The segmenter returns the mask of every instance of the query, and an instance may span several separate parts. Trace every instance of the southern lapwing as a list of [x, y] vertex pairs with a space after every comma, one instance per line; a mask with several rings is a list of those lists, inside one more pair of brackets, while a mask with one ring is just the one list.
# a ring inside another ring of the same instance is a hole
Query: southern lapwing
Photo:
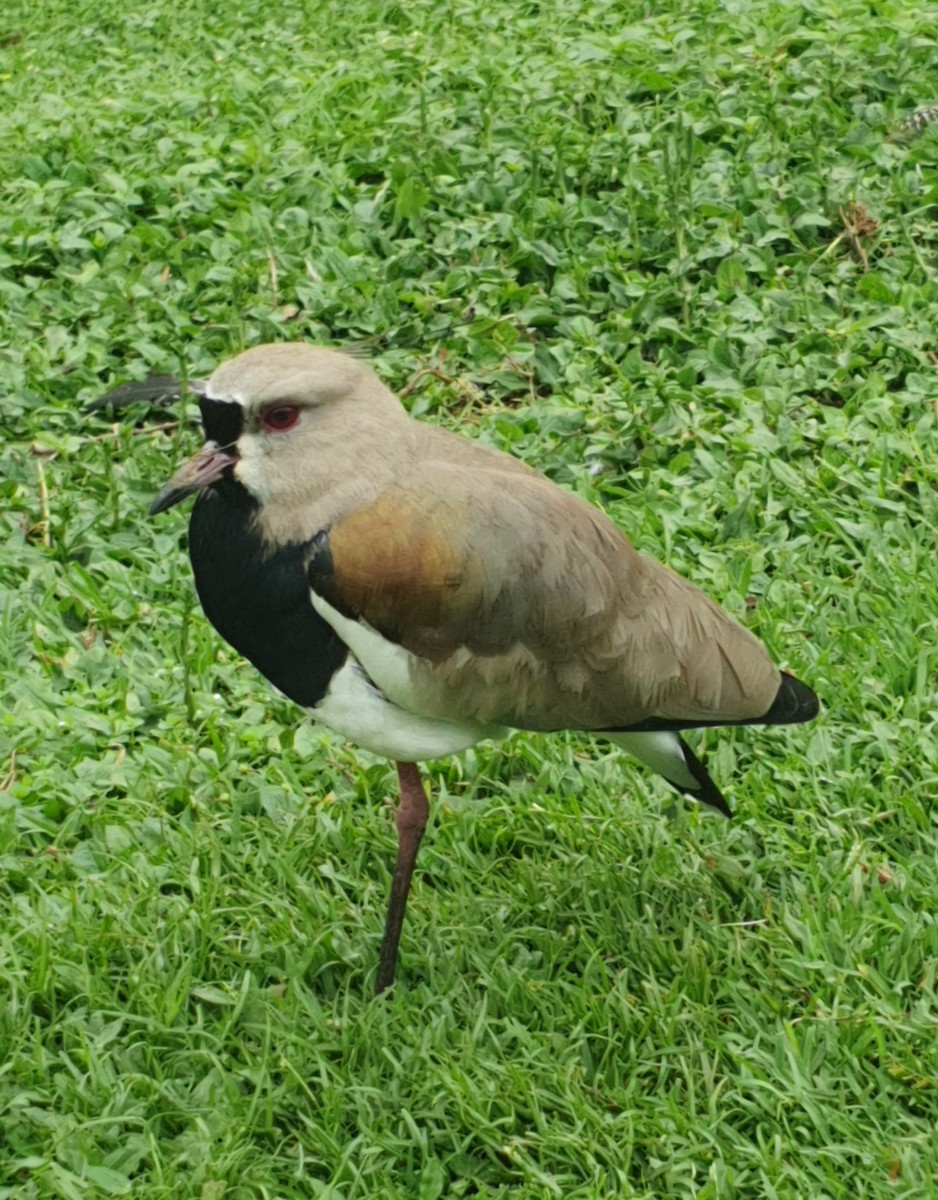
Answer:
[[366, 365], [342, 352], [299, 344], [254, 347], [222, 365], [198, 390], [206, 443], [174, 476], [150, 506], [158, 514], [197, 491], [188, 544], [199, 598], [214, 628], [273, 684], [327, 727], [369, 750], [396, 760], [399, 779], [398, 850], [375, 991], [391, 986], [412, 872], [429, 808], [415, 762], [456, 752], [514, 729], [548, 732], [570, 729], [599, 734], [635, 755], [679, 791], [729, 815], [726, 801], [679, 731], [703, 726], [802, 723], [818, 714], [813, 690], [777, 668], [758, 641], [690, 583], [638, 552], [606, 516], [510, 456], [413, 419]]

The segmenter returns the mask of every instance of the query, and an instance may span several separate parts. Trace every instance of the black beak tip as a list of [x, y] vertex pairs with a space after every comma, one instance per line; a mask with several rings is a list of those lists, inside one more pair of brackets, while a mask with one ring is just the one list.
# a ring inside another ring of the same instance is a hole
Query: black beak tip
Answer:
[[171, 488], [165, 488], [152, 501], [148, 508], [148, 516], [154, 516], [166, 511], [181, 501], [189, 493], [187, 489]]

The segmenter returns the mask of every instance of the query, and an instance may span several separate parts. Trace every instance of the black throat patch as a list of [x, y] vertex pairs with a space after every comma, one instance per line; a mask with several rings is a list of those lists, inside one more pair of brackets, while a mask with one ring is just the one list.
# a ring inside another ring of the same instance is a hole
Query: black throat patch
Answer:
[[[190, 553], [199, 599], [210, 622], [228, 643], [247, 659], [274, 685], [297, 704], [312, 708], [324, 697], [332, 677], [347, 659], [348, 649], [311, 605], [304, 562], [311, 544], [291, 542], [266, 555], [256, 524], [257, 504], [238, 481], [228, 478], [205, 490], [197, 499], [190, 522]], [[208, 438], [225, 444], [206, 419], [205, 431]], [[201, 402], [229, 410], [241, 407], [214, 401]]]

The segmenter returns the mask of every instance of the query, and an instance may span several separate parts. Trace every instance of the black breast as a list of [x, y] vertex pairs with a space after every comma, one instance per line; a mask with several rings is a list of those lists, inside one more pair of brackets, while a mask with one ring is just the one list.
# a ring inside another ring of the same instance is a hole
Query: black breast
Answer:
[[190, 554], [198, 595], [206, 616], [222, 637], [293, 701], [304, 706], [314, 706], [323, 698], [331, 678], [347, 658], [347, 648], [311, 606], [304, 562], [310, 545], [293, 542], [266, 556], [254, 524], [255, 505], [241, 485], [232, 480], [224, 480], [198, 497], [190, 522]]

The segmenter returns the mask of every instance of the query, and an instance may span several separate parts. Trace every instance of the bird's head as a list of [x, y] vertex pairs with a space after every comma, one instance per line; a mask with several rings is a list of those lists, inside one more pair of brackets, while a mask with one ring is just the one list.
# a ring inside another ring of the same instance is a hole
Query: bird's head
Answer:
[[297, 343], [259, 345], [222, 364], [199, 390], [205, 445], [176, 472], [150, 506], [151, 515], [163, 511], [224, 478], [234, 479], [259, 506], [275, 501], [299, 502], [328, 488], [336, 478], [338, 462], [349, 475], [369, 469], [368, 457], [378, 452], [407, 420], [401, 405], [365, 364], [339, 351]]

